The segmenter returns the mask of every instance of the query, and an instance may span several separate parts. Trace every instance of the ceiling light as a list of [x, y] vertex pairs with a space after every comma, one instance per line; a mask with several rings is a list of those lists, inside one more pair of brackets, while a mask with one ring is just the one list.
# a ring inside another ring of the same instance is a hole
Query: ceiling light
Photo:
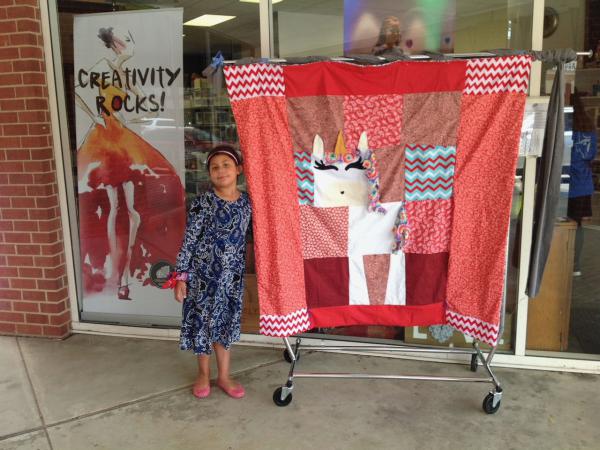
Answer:
[[184, 25], [190, 26], [209, 27], [216, 25], [235, 18], [237, 16], [213, 15], [209, 14], [205, 14], [195, 18], [184, 23]]

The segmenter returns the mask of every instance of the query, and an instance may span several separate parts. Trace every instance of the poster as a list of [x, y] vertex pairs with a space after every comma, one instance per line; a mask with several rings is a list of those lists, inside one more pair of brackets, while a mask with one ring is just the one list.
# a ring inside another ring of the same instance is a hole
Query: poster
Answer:
[[180, 306], [171, 299], [172, 293], [157, 286], [175, 262], [185, 227], [183, 112], [182, 9], [168, 9], [137, 12], [119, 12], [76, 16], [74, 20], [74, 57], [77, 154], [77, 181], [80, 234], [80, 252], [84, 312], [170, 316], [179, 315]]
[[344, 51], [345, 55], [354, 54], [372, 54], [379, 55], [387, 53], [393, 53], [416, 54], [425, 50], [444, 53], [452, 53], [454, 49], [456, 0], [344, 0]]

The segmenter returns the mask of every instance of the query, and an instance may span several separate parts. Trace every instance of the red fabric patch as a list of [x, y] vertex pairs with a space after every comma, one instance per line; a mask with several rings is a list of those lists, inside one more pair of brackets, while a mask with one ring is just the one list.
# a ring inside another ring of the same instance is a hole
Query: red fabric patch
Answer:
[[402, 95], [383, 95], [381, 96], [350, 96], [344, 97], [344, 135], [348, 149], [354, 150], [358, 146], [358, 141], [362, 132], [367, 132], [369, 148], [376, 149], [400, 144], [400, 139], [402, 123]]
[[343, 97], [337, 97], [318, 96], [314, 97], [309, 97], [287, 98], [287, 112], [294, 149], [294, 151], [312, 154], [312, 150], [314, 139], [317, 134], [323, 139], [325, 152], [333, 151], [336, 141], [339, 132], [343, 130], [344, 124]]
[[337, 207], [319, 208], [306, 205], [300, 205], [300, 222], [303, 252], [304, 259], [316, 258], [337, 257], [346, 257], [348, 254], [348, 221], [349, 212], [347, 207]]
[[448, 252], [449, 250], [450, 233], [452, 221], [453, 206], [452, 199], [445, 200], [439, 199], [437, 200], [428, 200], [409, 202], [406, 203], [406, 210], [409, 222], [410, 234], [407, 245], [403, 249], [405, 253], [417, 253], [426, 254]]
[[384, 254], [382, 255], [367, 255], [363, 256], [363, 262], [369, 298], [369, 303], [373, 305], [381, 305], [385, 304], [385, 298], [390, 266], [390, 254]]
[[406, 326], [425, 326], [446, 323], [444, 304], [443, 302], [420, 306], [367, 305], [359, 305], [318, 308], [309, 310], [310, 321], [313, 328], [321, 328], [363, 325]]
[[458, 137], [457, 157], [454, 180], [454, 214], [450, 243], [450, 255], [447, 292], [448, 309], [464, 316], [473, 317], [492, 324], [499, 324], [504, 278], [506, 242], [523, 112], [526, 94], [503, 93], [477, 96], [464, 96], [462, 100], [461, 120]]
[[446, 290], [448, 263], [448, 253], [437, 253], [435, 254], [405, 254], [406, 266], [406, 305], [424, 305], [446, 301]]
[[377, 161], [377, 169], [379, 173], [380, 190], [381, 202], [386, 203], [404, 201], [405, 187], [405, 156], [404, 145], [401, 145], [390, 148], [382, 149], [378, 149], [374, 151]]
[[403, 140], [408, 143], [413, 143], [423, 145], [429, 145], [456, 146], [462, 92], [435, 92], [422, 94], [413, 94], [404, 96], [403, 114]]
[[287, 121], [285, 97], [261, 97], [232, 103], [232, 108], [236, 119], [241, 148], [243, 152], [246, 177], [253, 210], [253, 229], [255, 241], [255, 252], [260, 310], [260, 315], [285, 315], [306, 307], [304, 280], [298, 276], [298, 269], [303, 263], [301, 248], [300, 218], [292, 144]]
[[304, 260], [304, 275], [306, 287], [307, 303], [309, 309], [314, 308], [349, 305], [349, 263], [348, 258], [319, 258]]
[[284, 66], [285, 92], [287, 97], [326, 95], [383, 95], [413, 93], [449, 91], [462, 91], [465, 83], [466, 61], [451, 61], [449, 62], [397, 62], [381, 66], [362, 66], [351, 64], [344, 64], [333, 62], [321, 62], [298, 65]]

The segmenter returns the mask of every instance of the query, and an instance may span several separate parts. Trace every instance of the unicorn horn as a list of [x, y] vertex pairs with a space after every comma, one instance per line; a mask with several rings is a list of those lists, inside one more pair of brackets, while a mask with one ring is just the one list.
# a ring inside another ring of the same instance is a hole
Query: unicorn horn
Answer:
[[336, 143], [334, 153], [335, 151], [336, 156], [341, 156], [346, 154], [347, 150], [345, 145], [343, 135], [341, 130], [338, 135]]

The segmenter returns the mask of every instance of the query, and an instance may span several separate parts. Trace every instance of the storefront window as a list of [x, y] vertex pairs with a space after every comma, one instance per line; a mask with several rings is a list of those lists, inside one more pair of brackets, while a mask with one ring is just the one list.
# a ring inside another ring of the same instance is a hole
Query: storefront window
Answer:
[[400, 2], [393, 0], [325, 0], [321, 1], [284, 1], [273, 4], [274, 39], [276, 56], [283, 57], [311, 56], [315, 55], [334, 56], [357, 54], [377, 54], [394, 53], [415, 54], [425, 51], [448, 53], [469, 52], [498, 48], [527, 49], [531, 47], [531, 39], [533, 0], [512, 1], [506, 0], [481, 1], [473, 0], [409, 0]]
[[[600, 355], [600, 295], [597, 288], [600, 265], [600, 158], [598, 152], [598, 135], [600, 131], [600, 24], [597, 19], [600, 9], [597, 2], [545, 0], [544, 49], [571, 48], [577, 51], [593, 50], [593, 57], [579, 57], [577, 61], [568, 65], [565, 75], [565, 143], [560, 201], [551, 249], [539, 296], [530, 300], [528, 316], [527, 348], [530, 352], [550, 351]], [[543, 91], [549, 95], [556, 70], [544, 66]]]
[[[80, 258], [78, 262], [78, 281], [82, 320], [143, 325], [179, 325], [181, 318], [181, 306], [172, 300], [172, 292], [158, 288], [174, 262], [184, 225], [185, 210], [196, 196], [210, 188], [205, 165], [207, 153], [218, 144], [238, 147], [238, 138], [223, 79], [212, 75], [210, 65], [217, 56], [226, 60], [260, 56], [259, 4], [238, 1], [186, 2], [181, 9], [171, 1], [136, 2], [100, 0], [62, 1], [57, 2], [67, 116], [75, 196], [72, 206], [78, 216]], [[250, 245], [246, 276], [247, 304], [242, 331], [252, 331], [258, 328], [257, 299], [252, 250]], [[240, 177], [239, 188], [245, 189], [244, 177]]]

